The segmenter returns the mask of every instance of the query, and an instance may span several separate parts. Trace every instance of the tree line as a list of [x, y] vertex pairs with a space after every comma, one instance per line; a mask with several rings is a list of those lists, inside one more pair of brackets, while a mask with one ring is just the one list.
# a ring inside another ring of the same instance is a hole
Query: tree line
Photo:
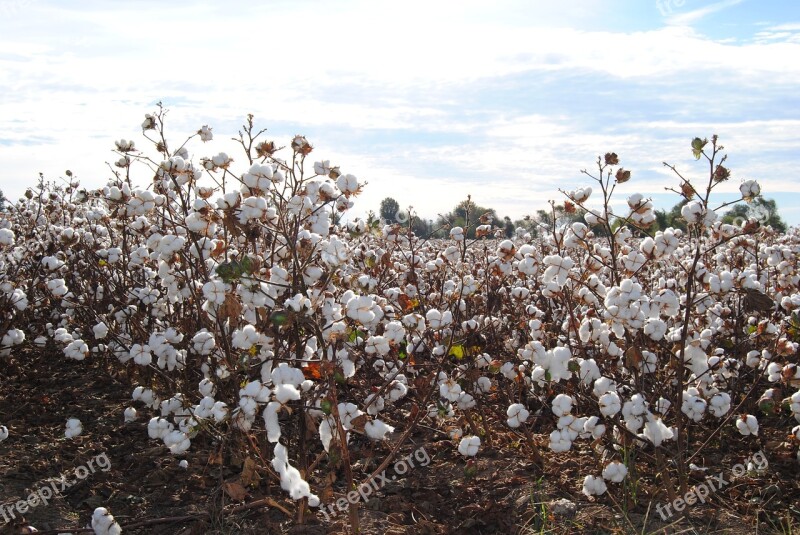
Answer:
[[[419, 217], [411, 208], [403, 210], [394, 198], [386, 197], [380, 203], [378, 215], [371, 211], [368, 217], [368, 223], [398, 224], [405, 227], [410, 227], [415, 235], [425, 238], [439, 238], [448, 236], [450, 229], [457, 226], [463, 228], [468, 238], [474, 238], [478, 235], [488, 234], [494, 236], [499, 230], [505, 237], [511, 237], [519, 227], [534, 236], [539, 235], [542, 231], [553, 227], [576, 222], [584, 223], [585, 210], [572, 206], [571, 203], [559, 204], [551, 203], [549, 209], [538, 209], [534, 214], [513, 221], [507, 216], [499, 216], [496, 209], [480, 206], [469, 198], [458, 203], [450, 212], [438, 215], [436, 219], [427, 219]], [[743, 220], [754, 219], [782, 233], [788, 228], [778, 212], [776, 201], [758, 196], [750, 203], [736, 205], [722, 215], [722, 222], [732, 224], [740, 224]], [[670, 227], [685, 230], [686, 224], [681, 215], [681, 209], [688, 202], [684, 200], [667, 210], [659, 209], [655, 210], [656, 219], [647, 230], [652, 233]], [[602, 234], [605, 230], [600, 226], [592, 229], [596, 235]]]

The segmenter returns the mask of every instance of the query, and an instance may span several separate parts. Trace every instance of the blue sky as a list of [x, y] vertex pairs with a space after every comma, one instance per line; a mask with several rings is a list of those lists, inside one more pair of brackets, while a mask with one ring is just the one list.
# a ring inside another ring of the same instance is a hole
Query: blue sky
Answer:
[[[733, 177], [718, 200], [731, 200], [741, 179], [758, 179], [766, 196], [777, 200], [781, 215], [791, 224], [800, 224], [800, 45], [800, 2], [789, 0], [647, 0], [495, 1], [331, 1], [201, 2], [0, 0], [0, 188], [13, 200], [42, 173], [55, 180], [70, 168], [88, 188], [103, 185], [108, 177], [114, 139], [124, 138], [145, 144], [138, 125], [159, 100], [169, 108], [168, 133], [177, 140], [208, 124], [214, 128], [215, 141], [188, 146], [196, 158], [224, 150], [238, 158], [230, 139], [250, 112], [273, 139], [285, 145], [293, 134], [302, 133], [314, 144], [316, 155], [369, 182], [353, 213], [363, 214], [389, 195], [428, 218], [447, 211], [470, 193], [476, 202], [517, 219], [562, 198], [558, 191], [590, 184], [579, 170], [592, 167], [598, 154], [615, 150], [634, 178], [619, 189], [618, 205], [634, 191], [653, 198], [657, 207], [669, 208], [680, 199], [664, 190], [678, 183], [660, 163], [666, 160], [698, 180], [706, 169], [691, 158], [690, 138], [718, 134], [727, 150]], [[138, 182], [148, 184], [150, 177], [143, 169]]]

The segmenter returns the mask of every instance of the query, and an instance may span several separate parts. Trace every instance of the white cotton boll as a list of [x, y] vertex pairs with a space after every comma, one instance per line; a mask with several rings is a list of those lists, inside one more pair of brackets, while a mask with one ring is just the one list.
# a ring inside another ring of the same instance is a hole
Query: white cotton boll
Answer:
[[388, 434], [394, 432], [394, 427], [392, 427], [380, 420], [374, 420], [366, 423], [364, 429], [365, 432], [368, 437], [373, 440], [386, 440]]
[[618, 394], [615, 392], [607, 392], [601, 396], [598, 402], [600, 411], [603, 416], [609, 417], [618, 413], [621, 409], [621, 401]]
[[600, 421], [598, 416], [591, 416], [584, 423], [584, 433], [589, 435], [596, 440], [600, 438], [605, 434], [606, 430], [606, 425], [599, 423]]
[[99, 507], [94, 510], [91, 521], [91, 526], [94, 531], [95, 535], [119, 535], [122, 533], [122, 529], [107, 509], [103, 507]]
[[730, 411], [731, 405], [731, 396], [726, 392], [720, 392], [711, 397], [708, 408], [709, 412], [715, 417], [720, 418], [726, 415]]
[[289, 492], [291, 499], [298, 500], [307, 496], [308, 504], [313, 507], [319, 506], [319, 498], [310, 492], [310, 488], [307, 482], [303, 480], [301, 474], [296, 468], [291, 466], [288, 461], [288, 453], [284, 445], [276, 444], [274, 451], [274, 458], [272, 464], [273, 468], [279, 475], [281, 479], [281, 488]]
[[[616, 393], [616, 382], [610, 378], [606, 377], [600, 377], [594, 381], [593, 390], [593, 395], [598, 398], [601, 398], [603, 394], [608, 392], [612, 392]], [[618, 395], [616, 399], [619, 399]]]
[[222, 422], [227, 417], [228, 413], [228, 409], [225, 403], [217, 400], [214, 404], [211, 413], [217, 423]]
[[152, 439], [163, 439], [166, 435], [174, 430], [174, 425], [164, 418], [153, 417], [148, 423], [148, 436]]
[[740, 186], [740, 192], [742, 196], [745, 200], [751, 200], [759, 195], [761, 191], [760, 185], [754, 180], [745, 180]]
[[290, 384], [297, 387], [305, 381], [305, 377], [300, 369], [292, 367], [285, 363], [280, 363], [277, 368], [275, 368], [271, 371], [270, 376], [274, 385], [283, 384]]
[[554, 398], [551, 405], [551, 409], [556, 416], [560, 417], [570, 413], [572, 409], [573, 399], [569, 396], [565, 394], [560, 394]]
[[284, 404], [291, 400], [298, 400], [302, 397], [296, 386], [289, 384], [280, 384], [275, 386], [274, 390], [274, 394], [275, 398], [279, 403]]
[[216, 388], [214, 384], [210, 379], [205, 378], [198, 384], [198, 389], [201, 395], [205, 397], [212, 396], [215, 394]]
[[186, 433], [179, 430], [172, 430], [163, 439], [164, 443], [169, 449], [171, 453], [177, 455], [186, 452], [189, 448], [191, 444], [189, 437]]
[[627, 475], [628, 471], [627, 467], [622, 462], [614, 461], [606, 465], [602, 473], [603, 479], [610, 481], [614, 483], [619, 483], [623, 481]]
[[391, 383], [387, 396], [389, 401], [393, 403], [405, 397], [408, 391], [408, 387], [401, 382], [395, 381]]
[[759, 429], [759, 425], [757, 419], [754, 415], [746, 414], [736, 420], [736, 426], [738, 430], [741, 435], [746, 436], [752, 435], [757, 436]]
[[136, 420], [137, 416], [137, 410], [133, 407], [129, 407], [125, 409], [124, 414], [124, 419], [125, 423], [128, 423]]
[[5, 440], [9, 437], [9, 432], [6, 426], [0, 426], [0, 442], [1, 442]]
[[583, 494], [587, 496], [602, 495], [607, 491], [607, 486], [605, 482], [601, 477], [597, 477], [592, 475], [589, 475], [585, 477], [582, 489]]
[[570, 430], [566, 428], [554, 430], [549, 437], [549, 448], [553, 451], [557, 453], [565, 452], [571, 450], [572, 441], [570, 437]]
[[71, 418], [66, 421], [65, 438], [71, 439], [81, 434], [83, 430], [82, 424], [80, 420], [76, 418]]
[[509, 406], [507, 410], [507, 417], [508, 415], [507, 423], [509, 427], [516, 428], [520, 427], [520, 425], [526, 422], [530, 414], [523, 404], [516, 403]]
[[188, 465], [188, 461], [185, 459], [184, 459], [179, 462], [179, 467], [183, 469], [187, 469], [189, 464]]
[[130, 350], [130, 355], [133, 359], [135, 363], [141, 366], [147, 366], [151, 364], [152, 360], [152, 354], [149, 345], [133, 344]]
[[463, 411], [473, 408], [476, 404], [474, 397], [470, 394], [465, 392], [461, 392], [456, 400], [456, 404], [459, 409]]
[[103, 322], [100, 322], [93, 327], [93, 332], [96, 339], [103, 339], [108, 335], [109, 329], [107, 325]]
[[448, 379], [440, 384], [440, 395], [444, 398], [451, 402], [456, 401], [461, 393], [461, 387], [454, 379]]
[[479, 437], [475, 436], [467, 436], [462, 438], [459, 444], [458, 448], [458, 452], [462, 455], [468, 457], [472, 457], [478, 454], [481, 442]]
[[268, 437], [268, 441], [274, 443], [278, 441], [281, 435], [281, 429], [280, 427], [277, 413], [281, 406], [282, 405], [278, 402], [273, 401], [268, 404], [263, 413]]

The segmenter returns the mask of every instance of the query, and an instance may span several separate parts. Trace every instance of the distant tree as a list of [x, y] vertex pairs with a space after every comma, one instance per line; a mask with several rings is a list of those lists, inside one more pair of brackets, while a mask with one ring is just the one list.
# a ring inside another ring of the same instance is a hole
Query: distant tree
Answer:
[[477, 226], [488, 224], [495, 228], [505, 228], [505, 222], [503, 218], [499, 218], [495, 210], [491, 208], [487, 208], [477, 205], [470, 198], [459, 203], [450, 213], [440, 217], [437, 223], [439, 226], [460, 227], [464, 228], [467, 238], [474, 238]]
[[379, 212], [381, 218], [391, 223], [395, 222], [396, 217], [400, 209], [397, 201], [391, 197], [387, 197], [381, 201]]
[[775, 230], [782, 233], [787, 230], [787, 226], [778, 213], [776, 201], [772, 199], [766, 199], [762, 197], [756, 197], [751, 203], [745, 204], [738, 204], [725, 213], [722, 218], [723, 222], [731, 224], [737, 224], [746, 219], [754, 219], [765, 225], [769, 225]]
[[7, 201], [7, 200], [2, 190], [0, 190], [0, 210], [2, 210], [5, 208], [5, 204]]
[[672, 207], [669, 212], [662, 210], [655, 210], [656, 221], [654, 223], [655, 230], [663, 230], [670, 227], [677, 229], [686, 230], [685, 222], [682, 218], [681, 214], [681, 210], [689, 201], [685, 199]]

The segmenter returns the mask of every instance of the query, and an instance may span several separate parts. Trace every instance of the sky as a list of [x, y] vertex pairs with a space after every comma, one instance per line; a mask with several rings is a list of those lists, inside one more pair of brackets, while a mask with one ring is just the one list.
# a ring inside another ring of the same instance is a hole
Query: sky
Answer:
[[[691, 157], [690, 139], [719, 134], [733, 177], [719, 188], [718, 202], [734, 200], [741, 180], [758, 179], [765, 197], [775, 199], [784, 221], [800, 226], [800, 2], [793, 0], [507, 0], [485, 1], [281, 0], [208, 2], [0, 0], [0, 189], [13, 201], [37, 181], [39, 174], [58, 181], [69, 168], [87, 188], [101, 187], [112, 176], [107, 162], [115, 162], [114, 139], [132, 139], [144, 149], [141, 122], [161, 101], [167, 109], [167, 138], [181, 141], [208, 123], [216, 138], [205, 144], [194, 138], [187, 147], [195, 160], [225, 151], [245, 170], [243, 153], [231, 141], [250, 112], [269, 139], [286, 146], [295, 134], [304, 134], [314, 146], [313, 160], [327, 160], [368, 183], [352, 212], [363, 216], [388, 195], [426, 219], [448, 212], [469, 194], [476, 203], [516, 219], [564, 199], [560, 192], [594, 184], [581, 170], [593, 170], [599, 155], [615, 151], [633, 179], [618, 188], [615, 206], [635, 192], [652, 198], [657, 208], [669, 209], [681, 199], [665, 189], [680, 182], [662, 162], [674, 164], [683, 175], [705, 184], [709, 167]], [[144, 188], [151, 180], [144, 167], [134, 179]]]

